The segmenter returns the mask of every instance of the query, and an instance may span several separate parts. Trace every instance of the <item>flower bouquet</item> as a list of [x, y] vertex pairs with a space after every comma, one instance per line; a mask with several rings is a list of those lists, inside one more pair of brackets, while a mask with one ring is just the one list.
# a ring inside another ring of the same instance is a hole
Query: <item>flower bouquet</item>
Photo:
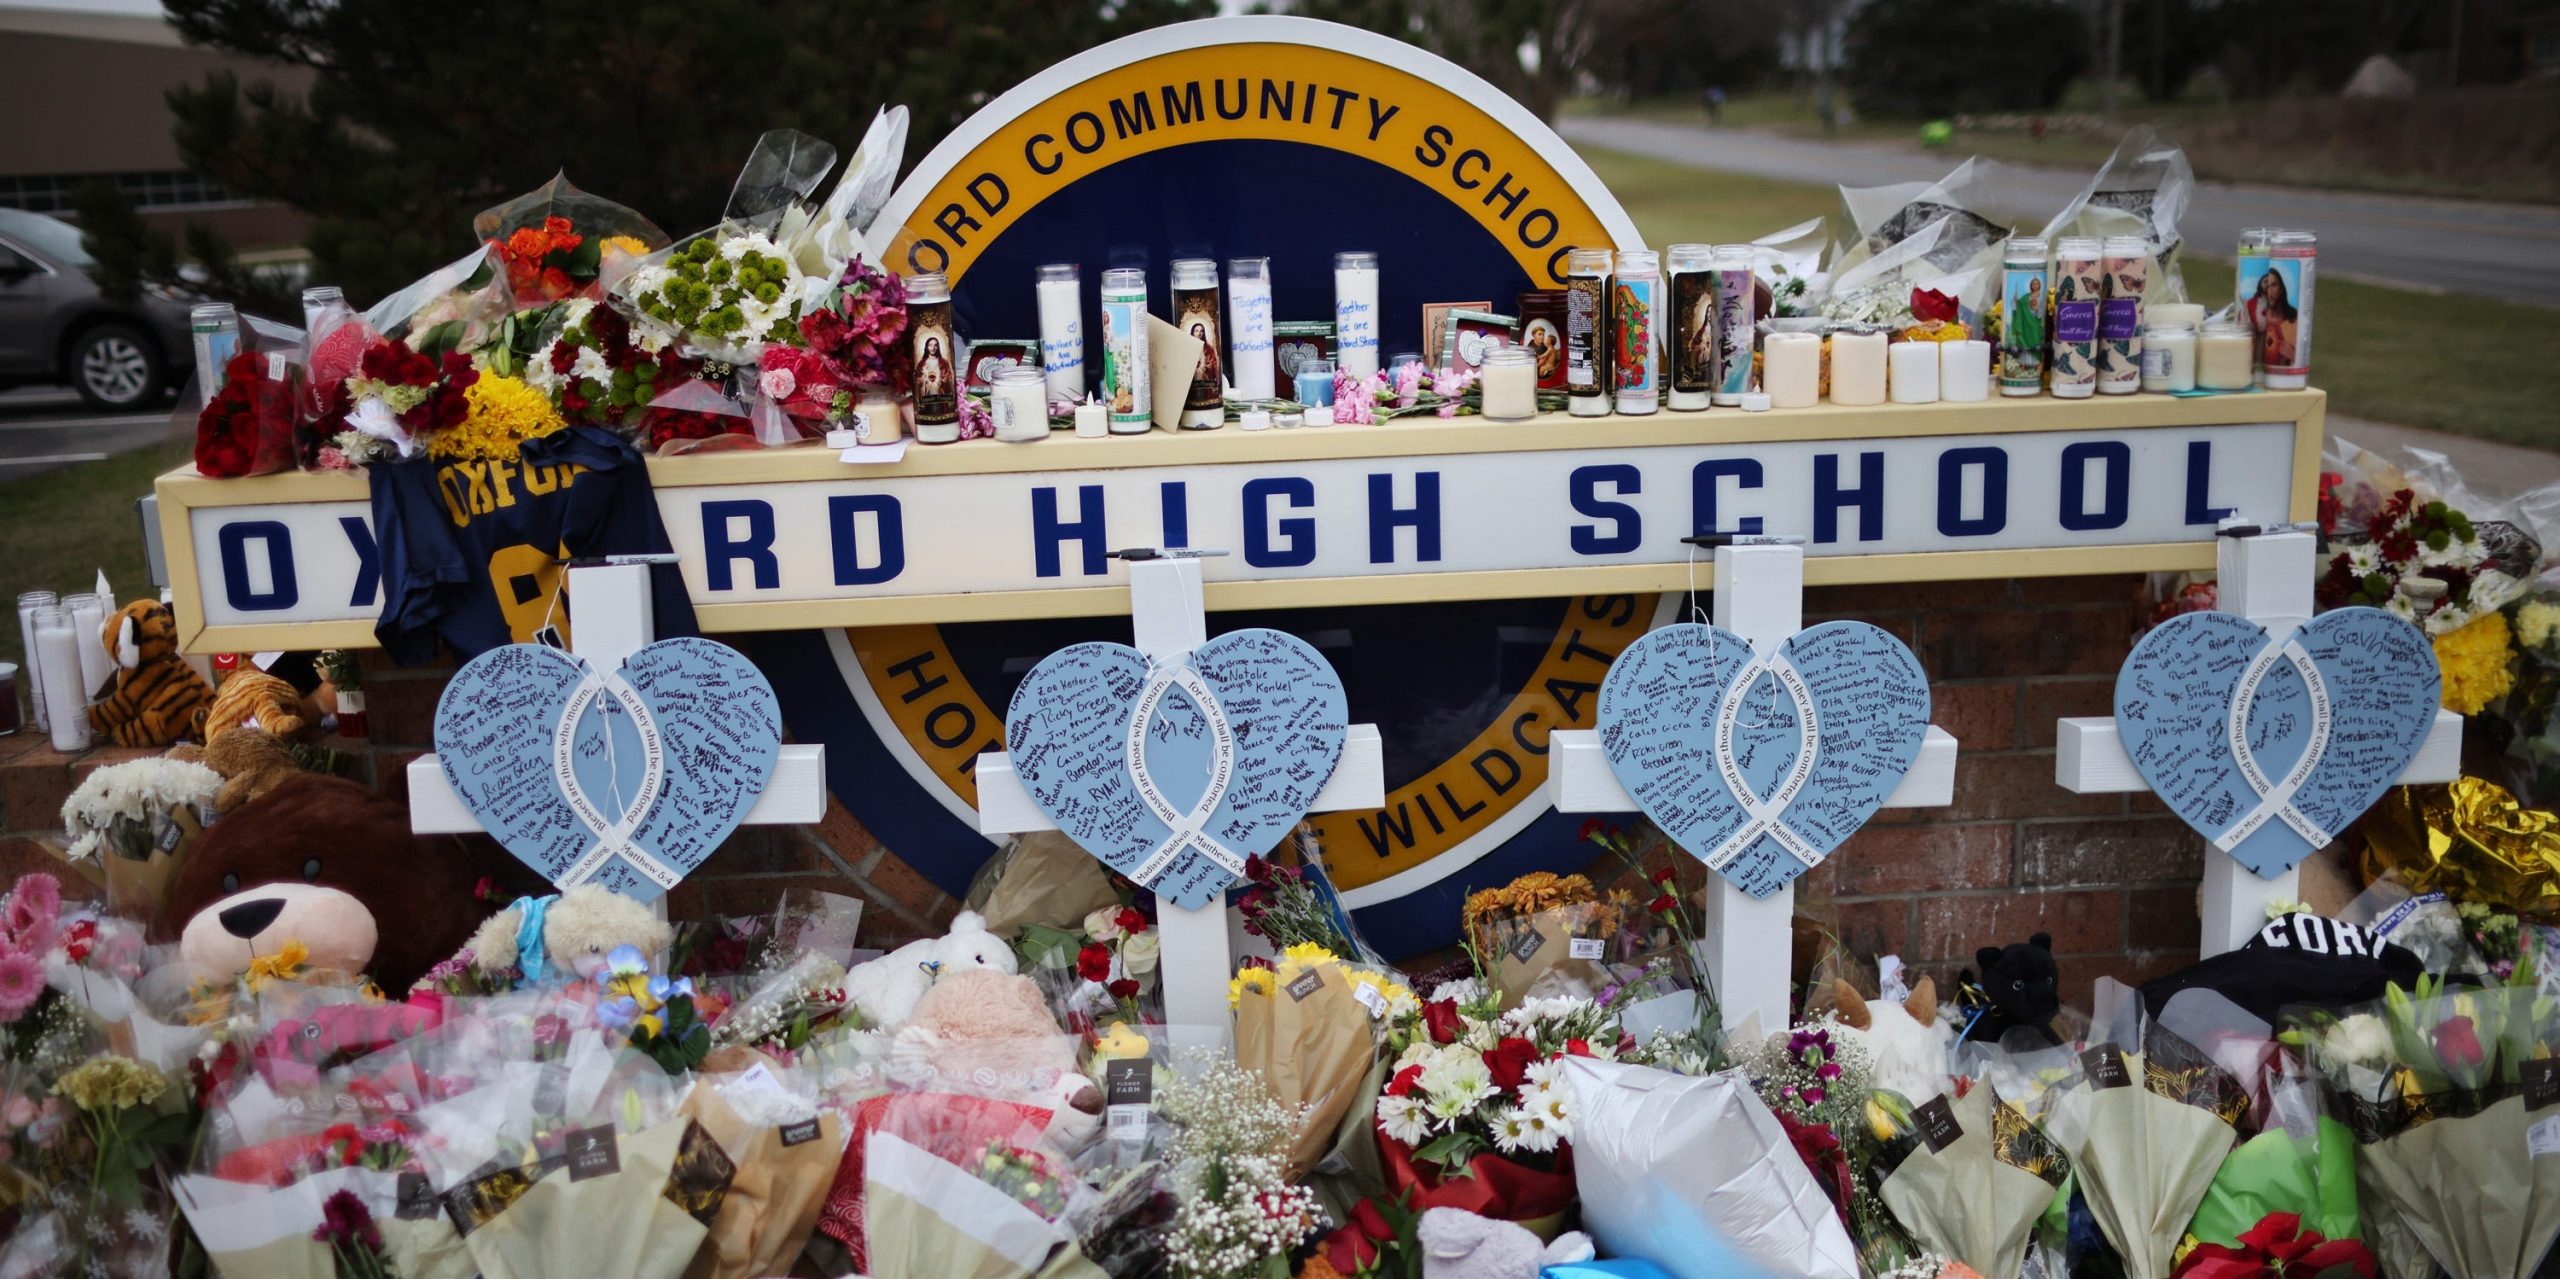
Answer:
[[875, 1279], [1097, 1279], [1104, 1273], [1085, 1258], [1077, 1243], [1076, 1226], [1093, 1194], [1043, 1146], [1037, 1125], [990, 1135], [979, 1117], [948, 1111], [931, 1095], [912, 1094], [887, 1107], [865, 1137], [863, 1210], [868, 1272]]
[[1014, 945], [1023, 973], [1039, 982], [1062, 1026], [1089, 1036], [1110, 1025], [1145, 1025], [1162, 1021], [1159, 976], [1161, 937], [1153, 921], [1138, 907], [1117, 903], [1092, 909], [1072, 929], [1025, 922], [1015, 934]]
[[659, 393], [699, 374], [700, 362], [680, 354], [665, 336], [652, 332], [634, 333], [627, 319], [617, 310], [583, 297], [562, 303], [551, 312], [534, 353], [525, 365], [522, 379], [554, 400], [565, 421], [628, 433], [638, 430]]
[[2315, 1076], [2303, 1072], [2296, 1058], [2280, 1051], [2274, 1028], [2215, 991], [2191, 988], [2170, 997], [2160, 1011], [2160, 1022], [2183, 1042], [2197, 1047], [2237, 1080], [2252, 1104], [2239, 1123], [2243, 1136], [2218, 1169], [2186, 1230], [2199, 1249], [2244, 1250], [2256, 1246], [2248, 1241], [2274, 1217], [2286, 1217], [2312, 1236], [2346, 1245], [2362, 1233], [2355, 1186], [2354, 1143], [2345, 1127], [2325, 1111]]
[[1486, 967], [1505, 1008], [1534, 996], [1593, 997], [1612, 984], [1605, 962], [1609, 942], [1626, 918], [1624, 903], [1604, 901], [1586, 876], [1532, 872], [1500, 888], [1480, 890], [1468, 896], [1461, 915], [1468, 942], [1479, 964]]
[[196, 418], [194, 460], [199, 473], [216, 479], [277, 473], [295, 468], [297, 431], [302, 412], [305, 378], [302, 332], [250, 318], [244, 321], [239, 348], [220, 371], [221, 384]]
[[112, 912], [145, 922], [158, 916], [169, 883], [202, 832], [212, 825], [224, 778], [199, 762], [161, 758], [132, 761], [90, 772], [61, 808], [69, 859], [96, 867], [107, 889], [107, 906]]
[[751, 1279], [786, 1272], [810, 1238], [844, 1152], [848, 1131], [844, 1115], [817, 1106], [814, 1082], [803, 1073], [761, 1062], [743, 1072], [699, 1078], [680, 1104], [678, 1112], [694, 1119], [726, 1152], [737, 1171], [713, 1221], [701, 1258], [689, 1273], [692, 1279]]
[[473, 220], [473, 234], [498, 256], [512, 293], [521, 305], [546, 304], [574, 298], [593, 301], [636, 260], [666, 245], [669, 237], [648, 219], [624, 206], [580, 190], [562, 173], [533, 191], [480, 212]]
[[2452, 992], [2425, 978], [2414, 993], [2394, 987], [2382, 1002], [2331, 1021], [2308, 1022], [2295, 1030], [2358, 1147], [2358, 1181], [2370, 1215], [2394, 1217], [2414, 1234], [2440, 1267], [2474, 1279], [2518, 1279], [2534, 1273], [2560, 1231], [2560, 1162], [2543, 1156], [2560, 1144], [2560, 1071], [2553, 1054], [2560, 1045], [2560, 1019], [2536, 989], [2514, 987]]
[[1962, 1261], [1988, 1279], [2017, 1279], [2037, 1225], [2070, 1172], [2070, 1161], [2016, 1106], [2004, 1102], [1989, 1084], [1961, 1077], [1954, 1088], [1916, 1100], [1882, 1088], [1872, 1092], [1865, 1106], [1869, 1132], [1878, 1147], [1871, 1168], [1878, 1195], [1896, 1220], [1927, 1250]]
[[1270, 967], [1246, 966], [1230, 981], [1230, 1005], [1234, 1009], [1236, 1061], [1240, 1067], [1257, 1073], [1280, 1102], [1304, 1117], [1286, 1152], [1286, 1171], [1292, 1180], [1301, 1180], [1334, 1143], [1343, 1116], [1369, 1104], [1360, 1087], [1370, 1076], [1384, 1032], [1399, 1019], [1409, 1021], [1420, 1007], [1411, 992], [1390, 976], [1354, 965], [1308, 942], [1286, 949]]

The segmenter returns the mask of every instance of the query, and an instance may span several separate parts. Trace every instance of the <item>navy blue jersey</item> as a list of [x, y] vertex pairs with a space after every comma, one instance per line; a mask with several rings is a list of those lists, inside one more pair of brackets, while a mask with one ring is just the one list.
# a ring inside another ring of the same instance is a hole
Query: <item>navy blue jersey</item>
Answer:
[[[671, 551], [643, 459], [618, 437], [597, 428], [574, 426], [524, 444], [519, 461], [457, 461], [422, 457], [368, 468], [385, 599], [376, 637], [395, 661], [410, 664], [432, 660], [440, 639], [465, 660], [509, 642], [543, 642], [566, 648], [572, 628], [563, 561], [575, 557]], [[699, 633], [679, 569], [668, 564], [652, 568], [655, 632], [662, 639]]]

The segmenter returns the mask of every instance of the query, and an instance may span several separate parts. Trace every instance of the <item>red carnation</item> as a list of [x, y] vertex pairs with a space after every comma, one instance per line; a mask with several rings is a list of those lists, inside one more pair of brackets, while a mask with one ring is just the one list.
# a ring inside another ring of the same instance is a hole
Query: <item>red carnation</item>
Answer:
[[1076, 962], [1078, 974], [1087, 981], [1103, 982], [1110, 976], [1112, 957], [1109, 948], [1099, 943], [1088, 942], [1079, 951]]
[[1674, 910], [1677, 905], [1676, 898], [1669, 894], [1664, 894], [1656, 897], [1649, 902], [1647, 908], [1650, 912], [1657, 915], [1666, 914]]
[[1123, 933], [1133, 935], [1145, 931], [1148, 926], [1148, 921], [1143, 913], [1133, 907], [1123, 907], [1115, 917], [1114, 922]]
[[1410, 1095], [1418, 1085], [1419, 1080], [1424, 1068], [1418, 1064], [1407, 1066], [1396, 1072], [1383, 1091], [1386, 1096], [1401, 1097]]

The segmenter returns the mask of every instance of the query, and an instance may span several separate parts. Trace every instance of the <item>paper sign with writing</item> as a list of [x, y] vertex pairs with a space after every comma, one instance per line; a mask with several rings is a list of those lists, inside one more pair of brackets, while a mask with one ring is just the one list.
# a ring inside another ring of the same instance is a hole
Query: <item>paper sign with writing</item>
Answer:
[[1926, 734], [1931, 704], [1926, 676], [1915, 656], [1894, 636], [1867, 623], [1842, 621], [1808, 627], [1765, 655], [1731, 632], [1691, 622], [1660, 628], [1637, 640], [1615, 661], [1603, 685], [1596, 718], [1604, 751], [1618, 780], [1673, 841], [1756, 897], [1766, 897], [1821, 860], [1866, 822], [1911, 768]]
[[781, 729], [777, 698], [765, 678], [739, 652], [710, 640], [687, 638], [657, 642], [634, 652], [617, 671], [601, 672], [569, 653], [537, 645], [511, 645], [486, 652], [460, 669], [440, 697], [434, 726], [439, 760], [450, 784], [486, 830], [518, 857], [561, 888], [591, 881], [644, 901], [654, 899], [700, 864], [730, 834], [764, 790], [778, 759]]
[[1014, 770], [1039, 808], [1076, 844], [1165, 899], [1189, 908], [1206, 904], [1243, 872], [1245, 857], [1266, 853], [1304, 816], [1342, 755], [1348, 711], [1339, 676], [1316, 650], [1284, 632], [1250, 628], [1221, 635], [1175, 659], [1152, 663], [1135, 648], [1109, 643], [1077, 644], [1050, 654], [1022, 681], [1007, 710], [1007, 743]]
[[2156, 793], [2192, 827], [2262, 877], [2278, 876], [2327, 843], [2378, 800], [2414, 760], [2431, 729], [2440, 696], [2440, 676], [2430, 643], [2417, 627], [2379, 608], [2346, 608], [2313, 617], [2279, 645], [2259, 623], [2232, 613], [2202, 612], [2175, 616], [2140, 639], [2120, 671], [2113, 700], [2119, 734], [2136, 769]]

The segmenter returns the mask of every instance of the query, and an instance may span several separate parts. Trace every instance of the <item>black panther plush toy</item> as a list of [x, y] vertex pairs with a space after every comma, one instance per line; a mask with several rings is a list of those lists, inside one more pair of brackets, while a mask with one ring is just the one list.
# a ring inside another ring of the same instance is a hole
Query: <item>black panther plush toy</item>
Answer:
[[1976, 957], [1982, 972], [1978, 980], [1971, 968], [1960, 974], [1958, 1002], [1968, 1020], [1958, 1040], [1997, 1045], [2011, 1028], [2026, 1028], [2048, 1048], [2061, 1042], [2050, 1024], [2059, 1011], [2058, 968], [2052, 956], [2050, 935], [2039, 931], [2024, 944], [1979, 948]]

